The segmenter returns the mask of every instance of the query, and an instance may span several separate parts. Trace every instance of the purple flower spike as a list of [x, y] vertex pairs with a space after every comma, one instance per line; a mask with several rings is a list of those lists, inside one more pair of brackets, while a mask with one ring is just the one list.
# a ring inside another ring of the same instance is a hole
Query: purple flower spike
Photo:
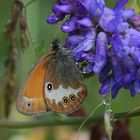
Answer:
[[99, 80], [101, 84], [100, 93], [103, 96], [111, 92], [112, 98], [115, 98], [121, 88], [129, 89], [132, 97], [136, 94], [140, 94], [140, 15], [135, 15], [134, 9], [124, 7], [129, 0], [117, 0], [114, 8], [107, 7], [104, 0], [58, 0], [53, 7], [54, 14], [48, 17], [47, 22], [51, 24], [55, 24], [59, 21], [62, 21], [61, 30], [67, 33], [66, 41], [64, 46], [71, 50], [71, 56], [75, 61], [79, 63], [86, 64], [84, 67], [84, 71], [88, 74], [92, 73], [99, 74]]

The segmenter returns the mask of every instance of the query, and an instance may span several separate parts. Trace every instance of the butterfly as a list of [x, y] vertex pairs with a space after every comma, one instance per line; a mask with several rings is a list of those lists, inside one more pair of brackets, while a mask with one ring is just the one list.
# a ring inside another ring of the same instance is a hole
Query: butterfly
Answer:
[[18, 111], [26, 115], [39, 115], [48, 111], [58, 112], [61, 113], [70, 113], [74, 111], [78, 108], [85, 98], [87, 94], [87, 90], [85, 84], [84, 86], [82, 74], [79, 70], [73, 59], [71, 58], [70, 51], [60, 45], [59, 40], [54, 40], [52, 43], [52, 50], [48, 53], [44, 55], [32, 69], [25, 80], [25, 81], [19, 92], [16, 105]]

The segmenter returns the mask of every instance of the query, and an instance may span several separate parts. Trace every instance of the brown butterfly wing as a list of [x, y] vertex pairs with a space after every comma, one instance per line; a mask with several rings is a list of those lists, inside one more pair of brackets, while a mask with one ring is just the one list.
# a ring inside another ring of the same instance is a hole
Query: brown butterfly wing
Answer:
[[68, 56], [65, 56], [63, 59], [63, 56], [61, 57], [62, 54], [58, 54], [58, 58], [56, 55], [54, 58], [50, 64], [49, 63], [48, 70], [46, 75], [45, 90], [44, 95], [47, 104], [50, 109], [55, 112], [65, 113], [69, 113], [77, 109], [79, 109], [78, 108], [85, 98], [87, 94], [87, 91], [85, 86], [80, 72], [73, 60]]
[[45, 79], [47, 68], [47, 63], [49, 59], [50, 55], [46, 55], [39, 60], [39, 61], [33, 68], [27, 77], [27, 78], [24, 83], [23, 86], [20, 91], [17, 100], [17, 107], [18, 111], [24, 114], [28, 115], [39, 114], [47, 111], [47, 106], [44, 100], [44, 85]]

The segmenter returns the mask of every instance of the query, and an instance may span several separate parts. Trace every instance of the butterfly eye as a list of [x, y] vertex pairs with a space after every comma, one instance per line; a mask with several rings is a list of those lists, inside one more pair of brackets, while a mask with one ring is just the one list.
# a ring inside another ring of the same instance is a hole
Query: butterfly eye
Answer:
[[47, 85], [47, 90], [50, 91], [53, 89], [53, 84], [49, 83]]
[[64, 104], [67, 104], [69, 101], [70, 100], [66, 97], [62, 97], [64, 98], [62, 100]]
[[70, 100], [75, 100], [76, 96], [73, 94], [72, 94], [69, 96]]

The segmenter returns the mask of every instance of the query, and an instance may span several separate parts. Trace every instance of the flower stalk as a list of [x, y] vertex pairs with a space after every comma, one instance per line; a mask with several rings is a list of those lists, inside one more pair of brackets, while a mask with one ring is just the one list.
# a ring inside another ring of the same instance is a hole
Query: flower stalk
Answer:
[[[44, 127], [60, 125], [79, 125], [87, 118], [85, 117], [67, 117], [62, 119], [61, 117], [53, 117], [52, 119], [40, 120], [41, 121], [37, 120], [25, 122], [17, 121], [11, 121], [6, 119], [4, 120], [0, 120], [0, 127], [3, 128], [17, 129], [30, 128], [39, 127], [44, 126]], [[127, 112], [123, 112], [121, 113], [115, 113], [114, 115], [114, 119], [115, 121], [119, 119], [140, 116], [140, 112], [135, 112], [131, 113]], [[103, 123], [104, 119], [104, 114], [102, 114], [98, 115], [100, 114], [93, 116], [85, 123], [90, 124], [95, 122], [102, 123]]]

